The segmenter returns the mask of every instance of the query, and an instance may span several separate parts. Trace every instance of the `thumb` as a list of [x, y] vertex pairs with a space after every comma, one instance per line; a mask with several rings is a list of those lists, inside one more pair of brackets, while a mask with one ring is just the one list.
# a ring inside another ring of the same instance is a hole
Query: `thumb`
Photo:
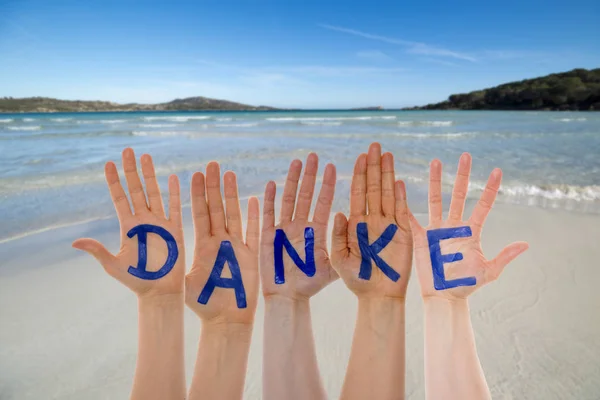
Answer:
[[348, 247], [348, 237], [347, 232], [348, 226], [348, 222], [345, 215], [342, 213], [336, 213], [334, 220], [334, 224], [332, 232], [332, 244], [331, 249], [332, 255], [332, 259], [338, 259], [347, 257]]
[[527, 250], [529, 246], [527, 242], [515, 242], [505, 247], [495, 258], [490, 261], [490, 268], [492, 269], [494, 278], [497, 278], [502, 272], [505, 267], [518, 256]]
[[111, 254], [101, 243], [93, 239], [85, 238], [81, 239], [77, 239], [72, 243], [72, 247], [86, 252], [96, 258], [105, 269], [109, 269], [113, 264], [116, 260], [116, 257]]
[[410, 225], [413, 237], [413, 244], [416, 249], [428, 247], [427, 239], [425, 234], [425, 230], [418, 221], [408, 206], [407, 208], [408, 218]]

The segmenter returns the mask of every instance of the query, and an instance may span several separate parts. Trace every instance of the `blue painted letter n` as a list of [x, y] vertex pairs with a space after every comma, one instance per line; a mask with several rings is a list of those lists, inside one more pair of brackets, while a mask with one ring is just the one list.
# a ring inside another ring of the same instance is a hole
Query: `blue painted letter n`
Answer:
[[445, 280], [444, 264], [462, 260], [464, 255], [461, 252], [446, 254], [441, 253], [440, 241], [455, 238], [469, 237], [473, 235], [469, 226], [463, 226], [465, 227], [445, 228], [427, 231], [427, 236], [429, 245], [434, 284], [435, 290], [443, 290], [461, 286], [472, 286], [476, 285], [476, 277], [471, 277], [461, 278], [450, 280]]
[[306, 261], [302, 260], [288, 239], [285, 233], [282, 229], [277, 229], [276, 232], [274, 242], [274, 268], [275, 272], [274, 277], [275, 284], [284, 284], [285, 280], [283, 256], [283, 248], [285, 248], [288, 254], [298, 268], [304, 272], [309, 277], [315, 276], [316, 268], [314, 256], [314, 230], [310, 227], [306, 227], [304, 232], [305, 244], [305, 253]]

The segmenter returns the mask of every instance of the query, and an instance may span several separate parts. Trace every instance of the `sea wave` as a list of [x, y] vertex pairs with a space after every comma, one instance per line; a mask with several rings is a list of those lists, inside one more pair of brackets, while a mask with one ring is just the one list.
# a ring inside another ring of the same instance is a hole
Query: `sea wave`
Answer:
[[300, 122], [302, 125], [317, 126], [338, 126], [342, 125], [342, 121], [302, 121]]
[[51, 118], [50, 120], [54, 122], [64, 122], [72, 120], [74, 118]]
[[31, 122], [35, 120], [36, 119], [30, 118], [24, 118], [23, 121], [26, 122]]
[[567, 118], [553, 119], [553, 121], [562, 122], [582, 122], [587, 121], [587, 119], [583, 117], [578, 117], [580, 118]]
[[400, 132], [395, 134], [395, 136], [411, 138], [422, 139], [454, 139], [470, 137], [479, 135], [479, 132], [459, 132], [437, 133], [408, 133]]
[[230, 121], [234, 118], [228, 117], [223, 117], [221, 118], [216, 118], [216, 121], [220, 121], [224, 122], [226, 121]]
[[160, 120], [180, 122], [186, 122], [192, 120], [204, 120], [212, 118], [209, 116], [153, 116], [151, 117], [143, 117], [142, 119], [146, 120], [147, 121], [160, 121]]
[[114, 124], [123, 123], [127, 121], [122, 119], [118, 119], [116, 120], [102, 120], [98, 121], [98, 123], [105, 124]]
[[33, 131], [40, 130], [41, 128], [41, 126], [11, 126], [7, 127], [9, 130], [18, 131]]
[[454, 123], [454, 121], [437, 121], [433, 120], [435, 121], [398, 121], [398, 125], [401, 126], [434, 126], [438, 127], [447, 126], [452, 126]]
[[9, 123], [15, 121], [12, 119], [0, 119], [0, 123]]
[[178, 126], [178, 124], [139, 124], [139, 127], [148, 128], [170, 128]]
[[307, 121], [358, 121], [381, 120], [391, 120], [396, 119], [396, 116], [360, 116], [358, 117], [275, 117], [265, 118], [266, 121], [275, 122], [277, 123], [282, 122], [296, 122], [301, 123]]
[[189, 133], [178, 131], [134, 131], [133, 130], [132, 135], [137, 136], [156, 136], [160, 137], [175, 136], [184, 136], [188, 134]]
[[499, 193], [510, 196], [521, 197], [540, 197], [551, 200], [570, 200], [579, 202], [584, 201], [600, 201], [600, 185], [593, 185], [583, 186], [563, 184], [531, 185], [532, 184], [521, 184], [517, 185], [505, 185], [500, 188]]
[[213, 126], [218, 127], [251, 127], [258, 126], [258, 123], [239, 123], [235, 124], [235, 123], [233, 124], [216, 124]]

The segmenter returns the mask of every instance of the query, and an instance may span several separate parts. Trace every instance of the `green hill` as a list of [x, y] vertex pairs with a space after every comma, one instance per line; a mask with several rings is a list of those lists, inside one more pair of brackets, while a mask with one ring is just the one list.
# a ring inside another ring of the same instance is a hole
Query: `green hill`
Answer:
[[217, 110], [228, 111], [247, 110], [251, 111], [258, 110], [271, 110], [274, 108], [263, 106], [254, 106], [222, 100], [213, 99], [204, 97], [193, 97], [182, 99], [177, 99], [167, 103], [151, 104], [139, 104], [135, 103], [125, 104], [121, 104], [103, 101], [73, 101], [42, 97], [19, 98], [5, 97], [0, 99], [0, 112], [8, 113], [61, 112], [87, 112], [110, 111], [202, 111]]
[[452, 95], [444, 102], [418, 107], [414, 107], [409, 109], [438, 110], [448, 110], [452, 109], [465, 110], [561, 110], [600, 111], [600, 68], [591, 70], [577, 69], [568, 72], [553, 74], [537, 78], [508, 83], [491, 88], [475, 91], [469, 93]]

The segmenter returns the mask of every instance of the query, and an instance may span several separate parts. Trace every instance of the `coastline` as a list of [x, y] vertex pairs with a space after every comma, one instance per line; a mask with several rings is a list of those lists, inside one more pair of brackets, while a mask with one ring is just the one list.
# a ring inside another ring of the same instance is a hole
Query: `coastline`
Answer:
[[[494, 398], [591, 398], [600, 392], [600, 341], [600, 321], [592, 318], [600, 301], [600, 293], [593, 287], [600, 279], [599, 258], [600, 216], [498, 203], [489, 216], [483, 236], [483, 246], [487, 257], [493, 257], [505, 245], [514, 240], [527, 240], [531, 249], [508, 267], [503, 276], [471, 297], [471, 311], [480, 358]], [[2, 321], [0, 359], [0, 389], [3, 399], [28, 399], [47, 398], [74, 399], [124, 398], [129, 393], [135, 365], [137, 330], [135, 296], [107, 275], [92, 258], [71, 248], [71, 240], [85, 235], [103, 241], [111, 251], [118, 248], [118, 220], [112, 218], [54, 229], [0, 244], [0, 317]], [[354, 297], [339, 280], [312, 299], [313, 323], [320, 370], [329, 398], [338, 398], [351, 345], [356, 308]], [[407, 301], [407, 378], [407, 399], [424, 399], [423, 378], [422, 310], [417, 280], [412, 274]], [[245, 389], [245, 399], [259, 399], [261, 394], [262, 319], [264, 305], [260, 302], [256, 317]], [[186, 373], [190, 383], [200, 324], [192, 312], [186, 309]], [[190, 219], [184, 214], [187, 258], [189, 265], [193, 248], [193, 232]], [[464, 211], [469, 215], [473, 202]]]

